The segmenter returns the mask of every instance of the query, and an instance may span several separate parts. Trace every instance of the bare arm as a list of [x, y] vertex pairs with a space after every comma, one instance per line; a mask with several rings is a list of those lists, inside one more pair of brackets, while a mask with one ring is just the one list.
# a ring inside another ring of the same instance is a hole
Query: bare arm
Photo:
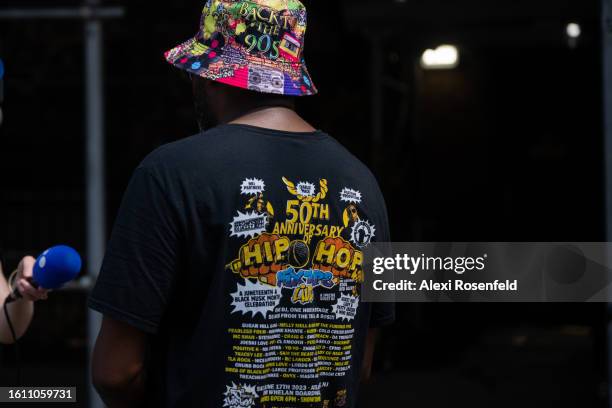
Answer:
[[138, 407], [144, 402], [145, 387], [144, 364], [145, 351], [147, 342], [147, 337], [145, 333], [126, 324], [105, 316], [98, 336], [93, 354], [92, 376], [94, 385], [103, 400], [109, 408]]
[[370, 380], [373, 362], [374, 353], [376, 342], [378, 336], [379, 330], [377, 329], [369, 329], [366, 340], [364, 357], [362, 366], [361, 377], [362, 382], [367, 382]]
[[8, 286], [4, 273], [2, 264], [0, 262], [0, 300], [4, 299], [8, 296], [9, 292]]
[[[18, 339], [25, 334], [31, 322], [34, 311], [34, 301], [41, 300], [47, 298], [47, 292], [43, 289], [35, 289], [27, 280], [32, 274], [35, 259], [31, 257], [26, 257], [19, 264], [17, 271], [16, 285], [23, 297], [19, 300], [8, 305], [7, 309]], [[7, 321], [6, 322], [4, 307], [4, 301], [10, 294], [8, 284], [4, 276], [1, 265], [0, 266], [0, 343], [11, 344], [14, 340]]]

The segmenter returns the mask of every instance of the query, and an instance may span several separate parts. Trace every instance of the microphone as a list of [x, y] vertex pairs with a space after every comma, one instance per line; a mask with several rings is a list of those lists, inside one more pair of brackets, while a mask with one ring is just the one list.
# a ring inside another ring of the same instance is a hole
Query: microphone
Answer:
[[[33, 269], [33, 276], [30, 281], [33, 286], [40, 287], [49, 290], [59, 289], [66, 283], [75, 279], [81, 271], [82, 263], [81, 258], [77, 251], [67, 246], [61, 245], [50, 248], [38, 257]], [[14, 288], [13, 292], [7, 299], [7, 303], [17, 300], [22, 297], [17, 288]]]

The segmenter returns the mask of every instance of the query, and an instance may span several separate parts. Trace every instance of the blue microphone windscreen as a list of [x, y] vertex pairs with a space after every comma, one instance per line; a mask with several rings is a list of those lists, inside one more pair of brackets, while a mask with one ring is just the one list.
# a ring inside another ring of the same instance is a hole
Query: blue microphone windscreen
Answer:
[[70, 247], [66, 246], [56, 246], [46, 251], [37, 259], [34, 267], [33, 276], [35, 282], [41, 287], [47, 289], [58, 289], [66, 283], [76, 278], [80, 272], [82, 264], [81, 258], [77, 251]]

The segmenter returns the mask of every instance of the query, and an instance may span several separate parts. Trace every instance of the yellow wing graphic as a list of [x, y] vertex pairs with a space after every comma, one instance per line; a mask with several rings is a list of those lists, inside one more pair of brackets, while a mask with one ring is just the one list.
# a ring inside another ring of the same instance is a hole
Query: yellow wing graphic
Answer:
[[282, 179], [285, 184], [286, 185], [288, 190], [292, 195], [299, 196], [299, 195], [294, 183], [283, 177]]

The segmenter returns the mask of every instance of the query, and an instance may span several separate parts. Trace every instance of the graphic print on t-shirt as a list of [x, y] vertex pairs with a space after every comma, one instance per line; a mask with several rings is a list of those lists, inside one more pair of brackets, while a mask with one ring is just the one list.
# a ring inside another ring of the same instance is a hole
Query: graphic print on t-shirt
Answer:
[[[226, 273], [236, 277], [236, 290], [230, 295], [232, 322], [228, 332], [232, 343], [231, 353], [227, 356], [225, 370], [230, 380], [222, 397], [223, 407], [235, 408], [342, 407], [347, 403], [347, 387], [344, 379], [351, 367], [353, 352], [354, 322], [359, 310], [360, 285], [363, 281], [363, 250], [375, 237], [376, 227], [363, 217], [360, 207], [365, 197], [357, 190], [350, 187], [334, 186], [340, 193], [332, 198], [327, 180], [264, 180], [254, 177], [246, 178], [239, 187], [241, 203], [228, 227], [230, 239], [238, 241], [239, 249], [227, 263]], [[285, 197], [273, 197], [284, 201], [284, 209], [275, 209], [266, 193], [266, 183], [278, 183], [286, 189]], [[341, 210], [342, 216], [333, 218], [337, 208]]]

